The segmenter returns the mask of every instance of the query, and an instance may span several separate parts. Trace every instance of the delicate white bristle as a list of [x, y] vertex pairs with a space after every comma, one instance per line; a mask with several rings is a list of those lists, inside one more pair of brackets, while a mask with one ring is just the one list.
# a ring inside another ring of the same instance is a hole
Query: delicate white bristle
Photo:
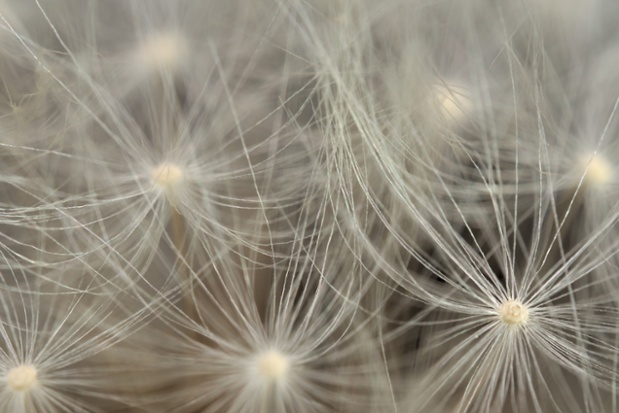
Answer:
[[37, 384], [38, 378], [38, 374], [35, 366], [24, 364], [12, 368], [8, 373], [5, 379], [7, 384], [10, 389], [16, 392], [27, 392], [33, 388]]

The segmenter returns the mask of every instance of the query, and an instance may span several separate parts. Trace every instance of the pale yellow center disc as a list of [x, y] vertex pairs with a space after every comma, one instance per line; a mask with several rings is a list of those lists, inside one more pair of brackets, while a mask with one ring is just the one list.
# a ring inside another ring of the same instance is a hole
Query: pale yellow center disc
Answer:
[[37, 382], [37, 371], [34, 366], [30, 365], [21, 365], [11, 369], [8, 373], [6, 377], [6, 382], [10, 389], [16, 392], [26, 392], [30, 390]]
[[519, 325], [524, 324], [528, 321], [529, 313], [528, 309], [524, 305], [519, 302], [514, 300], [510, 300], [502, 304], [499, 309], [499, 314], [500, 318], [504, 323], [512, 325]]

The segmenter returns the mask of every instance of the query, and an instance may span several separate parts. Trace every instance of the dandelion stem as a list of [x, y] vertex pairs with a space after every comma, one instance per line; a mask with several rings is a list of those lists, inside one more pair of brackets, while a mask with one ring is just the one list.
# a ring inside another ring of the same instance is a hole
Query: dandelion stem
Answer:
[[186, 227], [184, 217], [180, 214], [176, 208], [173, 208], [171, 220], [172, 232], [174, 245], [180, 258], [180, 266], [181, 282], [184, 290], [188, 293], [183, 295], [182, 309], [191, 320], [196, 321], [198, 320], [193, 291], [190, 269], [187, 259]]

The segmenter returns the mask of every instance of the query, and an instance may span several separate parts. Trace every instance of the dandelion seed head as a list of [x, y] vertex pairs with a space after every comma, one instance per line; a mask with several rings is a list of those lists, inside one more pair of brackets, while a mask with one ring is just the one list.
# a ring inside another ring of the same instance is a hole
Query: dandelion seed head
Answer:
[[34, 366], [27, 364], [22, 364], [11, 369], [6, 376], [5, 380], [10, 389], [16, 392], [27, 392], [37, 384], [38, 376], [36, 368]]
[[278, 351], [270, 350], [260, 355], [257, 360], [257, 366], [259, 374], [270, 381], [276, 381], [285, 377], [290, 369], [290, 363], [287, 357]]
[[184, 174], [182, 169], [178, 166], [174, 164], [170, 163], [163, 163], [158, 166], [152, 171], [152, 179], [155, 185], [161, 189], [165, 190], [170, 189], [174, 187], [182, 182], [184, 178]]
[[501, 304], [499, 308], [499, 314], [500, 318], [505, 324], [512, 325], [522, 325], [528, 322], [529, 315], [529, 311], [523, 304], [518, 301], [514, 300], [510, 300]]
[[581, 164], [583, 169], [582, 173], [586, 173], [585, 179], [585, 183], [592, 188], [598, 188], [603, 187], [612, 182], [614, 173], [612, 166], [603, 156], [596, 154], [592, 156], [589, 154], [581, 159]]

